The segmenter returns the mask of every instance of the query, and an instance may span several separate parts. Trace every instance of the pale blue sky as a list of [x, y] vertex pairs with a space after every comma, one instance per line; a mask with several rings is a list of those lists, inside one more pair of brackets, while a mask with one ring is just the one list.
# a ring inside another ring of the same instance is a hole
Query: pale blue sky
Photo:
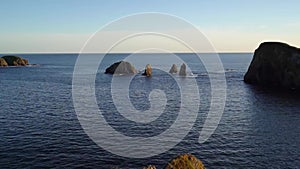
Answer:
[[168, 1], [160, 0], [145, 1], [139, 0], [112, 0], [108, 1], [94, 0], [1, 0], [0, 5], [0, 19], [1, 23], [0, 34], [0, 53], [35, 52], [78, 52], [89, 36], [107, 23], [118, 18], [135, 13], [148, 12], [160, 12], [167, 13], [178, 16], [187, 20], [200, 29], [220, 52], [243, 52], [253, 51], [260, 42], [273, 40], [282, 41], [295, 45], [300, 46], [300, 14], [299, 9], [300, 5], [300, 1], [294, 0], [251, 0], [246, 1], [238, 0], [212, 0], [208, 1], [200, 0], [187, 1], [177, 0]]

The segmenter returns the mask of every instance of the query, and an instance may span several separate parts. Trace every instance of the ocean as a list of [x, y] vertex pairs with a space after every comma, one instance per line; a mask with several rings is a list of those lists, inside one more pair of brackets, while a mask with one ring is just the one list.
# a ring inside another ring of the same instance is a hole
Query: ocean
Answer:
[[[201, 160], [207, 168], [298, 168], [300, 164], [300, 98], [295, 94], [248, 85], [243, 82], [243, 77], [252, 59], [253, 53], [220, 53], [220, 57], [223, 64], [227, 87], [227, 94], [224, 112], [216, 130], [206, 142], [198, 143], [199, 134], [209, 111], [211, 95], [210, 80], [207, 72], [195, 54], [177, 54], [181, 59], [185, 61], [191, 69], [190, 76], [186, 78], [175, 77], [188, 84], [190, 79], [196, 79], [200, 96], [200, 106], [196, 120], [191, 129], [182, 141], [169, 150], [151, 157], [141, 158], [130, 158], [117, 155], [96, 144], [85, 132], [81, 126], [74, 108], [72, 96], [72, 80], [74, 68], [78, 54], [20, 54], [19, 56], [28, 59], [31, 64], [39, 64], [35, 66], [0, 68], [0, 168], [126, 168], [141, 168], [150, 164], [162, 168], [173, 158], [180, 154], [191, 153]], [[146, 78], [138, 74], [131, 81], [129, 93], [130, 100], [136, 110], [145, 111], [150, 108], [149, 93], [154, 89], [159, 89], [165, 91], [168, 101], [160, 117], [149, 123], [137, 123], [122, 116], [118, 113], [118, 108], [112, 103], [111, 88], [112, 75], [104, 74], [105, 68], [115, 62], [123, 59], [130, 54], [109, 54], [102, 60], [97, 73], [95, 83], [95, 94], [98, 106], [102, 111], [106, 121], [117, 131], [129, 137], [152, 137], [160, 134], [172, 125], [178, 114], [181, 96], [172, 75], [157, 69], [153, 69], [153, 77]], [[146, 64], [151, 62], [153, 57], [163, 59], [165, 54], [140, 54], [146, 60], [133, 66], [142, 71]], [[173, 63], [159, 62], [159, 59], [155, 59], [158, 63], [151, 66], [169, 69]], [[125, 144], [119, 151], [130, 151]], [[123, 76], [115, 77], [121, 85]], [[157, 143], [150, 146], [164, 146]], [[90, 75], [82, 74], [82, 78]], [[178, 68], [182, 63], [177, 63]]]

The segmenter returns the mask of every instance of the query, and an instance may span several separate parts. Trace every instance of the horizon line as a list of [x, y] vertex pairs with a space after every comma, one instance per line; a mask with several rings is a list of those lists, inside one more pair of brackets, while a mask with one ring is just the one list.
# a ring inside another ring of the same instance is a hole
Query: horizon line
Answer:
[[[77, 52], [10, 52], [6, 53], [6, 52], [1, 53], [0, 51], [0, 55], [11, 55], [31, 54], [131, 54], [135, 52], [112, 52], [108, 53], [94, 52], [83, 53]], [[142, 52], [139, 54], [168, 54], [172, 53], [179, 54], [209, 54], [213, 53], [224, 54], [232, 53], [243, 54], [243, 53], [248, 54], [255, 53], [253, 52], [237, 52], [223, 51], [221, 52], [169, 52], [171, 53], [163, 52]]]

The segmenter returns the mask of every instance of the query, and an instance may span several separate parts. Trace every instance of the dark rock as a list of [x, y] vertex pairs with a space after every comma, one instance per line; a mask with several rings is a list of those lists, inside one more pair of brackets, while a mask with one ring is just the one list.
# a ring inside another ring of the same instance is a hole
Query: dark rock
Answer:
[[174, 63], [169, 71], [170, 74], [176, 74], [178, 71], [177, 67]]
[[2, 58], [7, 62], [8, 66], [24, 66], [28, 65], [28, 60], [22, 58], [17, 56], [3, 56]]
[[6, 59], [0, 58], [0, 67], [4, 67], [8, 66], [7, 62], [4, 60]]
[[145, 68], [145, 70], [143, 74], [142, 75], [146, 76], [150, 77], [148, 76], [152, 76], [152, 68], [150, 64], [147, 64]]
[[265, 42], [260, 45], [258, 49], [255, 51], [253, 59], [249, 67], [247, 72], [244, 77], [244, 81], [247, 83], [252, 84], [264, 86], [288, 89], [300, 89], [300, 49], [293, 47], [283, 43], [275, 42]]
[[186, 70], [186, 66], [184, 62], [181, 66], [179, 73], [180, 76], [186, 76], [187, 74]]
[[126, 75], [131, 74], [136, 74], [137, 72], [138, 71], [134, 68], [135, 67], [128, 62], [122, 61], [118, 62], [117, 62], [113, 64], [109, 67], [106, 69], [105, 73], [108, 74], [122, 74]]
[[194, 156], [190, 154], [184, 154], [177, 157], [170, 162], [169, 162], [165, 168], [166, 169], [205, 169], [205, 168], [202, 162]]

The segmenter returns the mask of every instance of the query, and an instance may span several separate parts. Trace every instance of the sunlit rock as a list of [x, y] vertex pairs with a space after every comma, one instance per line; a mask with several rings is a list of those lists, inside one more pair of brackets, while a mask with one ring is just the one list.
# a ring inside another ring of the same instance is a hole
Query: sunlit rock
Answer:
[[150, 165], [146, 167], [143, 167], [143, 169], [155, 169], [157, 168], [153, 165]]
[[170, 161], [165, 168], [166, 169], [205, 169], [205, 168], [202, 162], [194, 156], [190, 154], [183, 154]]
[[147, 64], [145, 68], [145, 70], [143, 74], [142, 75], [146, 76], [150, 77], [148, 76], [152, 76], [152, 68], [150, 64]]
[[6, 59], [0, 58], [0, 67], [4, 67], [8, 66], [7, 62], [4, 60]]

